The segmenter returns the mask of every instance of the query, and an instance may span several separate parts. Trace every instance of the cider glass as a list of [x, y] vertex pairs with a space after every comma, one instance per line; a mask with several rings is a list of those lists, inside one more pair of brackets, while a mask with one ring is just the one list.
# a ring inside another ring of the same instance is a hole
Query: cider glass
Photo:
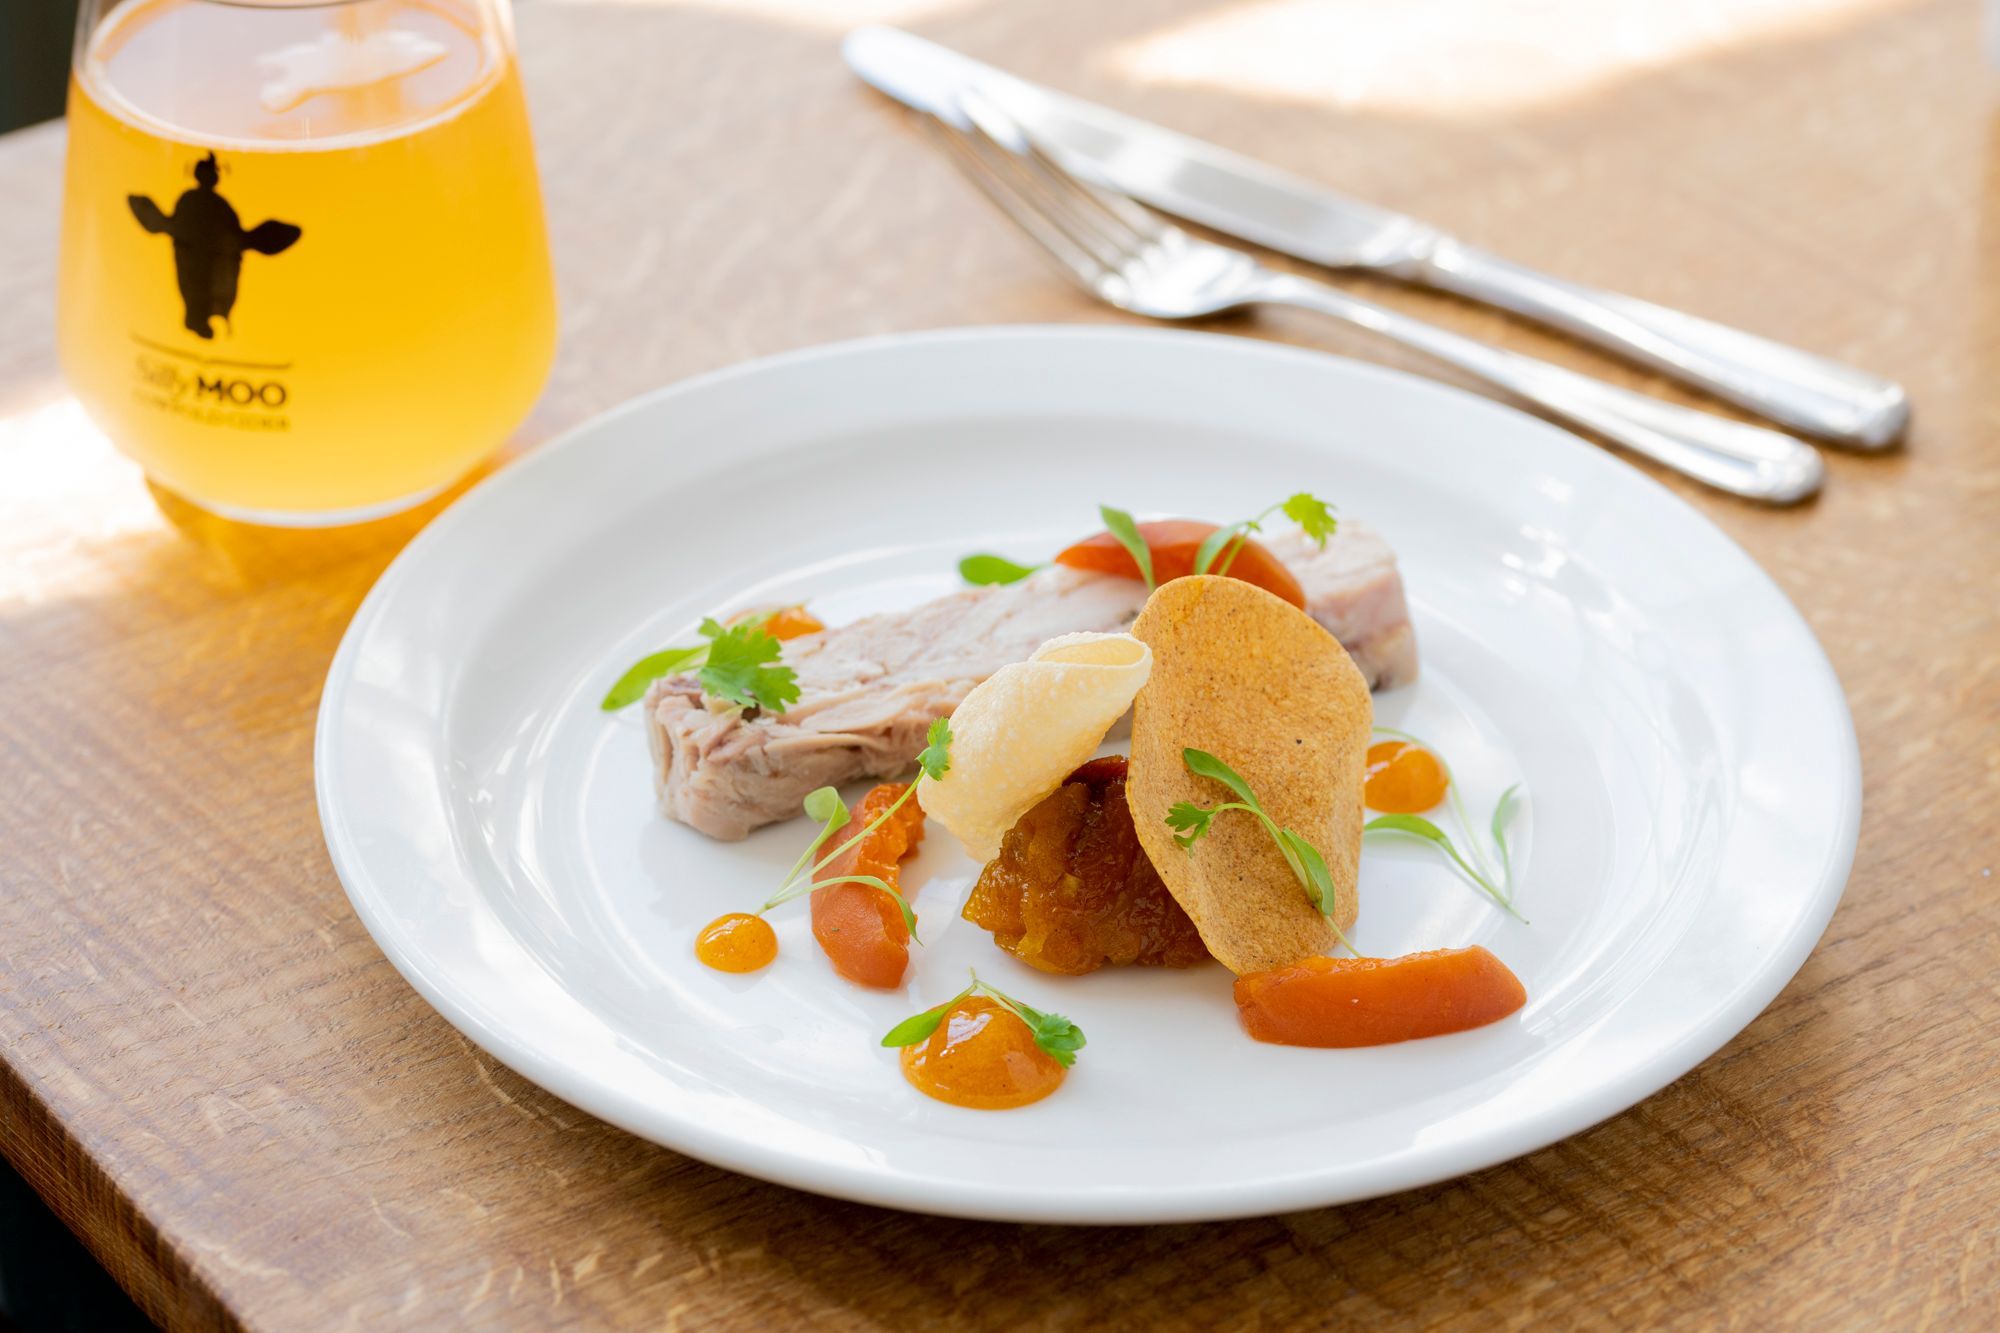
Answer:
[[556, 313], [542, 202], [505, 0], [85, 0], [80, 17], [68, 111], [69, 137], [57, 313], [60, 358], [76, 395], [98, 426], [159, 485], [227, 518], [299, 527], [361, 521], [411, 505], [446, 487], [500, 444], [537, 398], [554, 352]]

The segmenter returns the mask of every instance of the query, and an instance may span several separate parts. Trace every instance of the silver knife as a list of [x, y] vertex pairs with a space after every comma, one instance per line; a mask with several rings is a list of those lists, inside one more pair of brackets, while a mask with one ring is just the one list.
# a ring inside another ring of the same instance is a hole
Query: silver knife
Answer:
[[959, 94], [972, 86], [1002, 109], [1067, 168], [1165, 210], [1242, 239], [1327, 266], [1371, 270], [1513, 311], [1696, 386], [1782, 424], [1848, 445], [1873, 449], [1892, 445], [1908, 422], [1907, 396], [1898, 384], [1835, 361], [1655, 304], [1555, 278], [1465, 244], [1416, 219], [1363, 203], [1209, 144], [1043, 88], [898, 29], [870, 25], [848, 33], [842, 52], [849, 66], [868, 83], [909, 106], [959, 123]]

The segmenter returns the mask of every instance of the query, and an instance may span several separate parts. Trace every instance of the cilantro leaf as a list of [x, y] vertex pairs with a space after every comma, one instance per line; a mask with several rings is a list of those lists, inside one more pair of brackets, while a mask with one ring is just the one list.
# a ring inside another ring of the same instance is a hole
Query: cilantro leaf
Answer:
[[1337, 521], [1331, 511], [1332, 507], [1309, 493], [1301, 492], [1290, 497], [1282, 505], [1283, 512], [1303, 529], [1308, 538], [1321, 548], [1337, 529]]
[[962, 558], [958, 565], [959, 574], [966, 583], [976, 586], [1016, 583], [1036, 572], [1042, 566], [1023, 566], [996, 554], [978, 553]]
[[1166, 823], [1177, 831], [1174, 841], [1184, 850], [1191, 851], [1194, 843], [1207, 833], [1217, 811], [1203, 808], [1188, 802], [1181, 802], [1171, 807], [1166, 816]]
[[940, 716], [933, 721], [928, 728], [926, 748], [919, 754], [917, 762], [924, 775], [935, 781], [942, 779], [949, 772], [951, 765], [950, 748], [952, 740], [949, 718]]
[[1065, 1068], [1074, 1066], [1077, 1052], [1087, 1044], [1084, 1034], [1074, 1022], [1061, 1015], [1036, 1009], [1008, 995], [980, 979], [975, 970], [971, 975], [971, 984], [958, 994], [940, 1005], [906, 1019], [894, 1026], [880, 1042], [884, 1047], [906, 1047], [925, 1040], [937, 1031], [950, 1011], [966, 998], [976, 993], [991, 997], [1028, 1027], [1038, 1047]]
[[1066, 1068], [1074, 1065], [1077, 1051], [1087, 1044], [1084, 1034], [1072, 1021], [1062, 1015], [1038, 1010], [1017, 1001], [1014, 1005], [1028, 1023], [1036, 1043], [1044, 1052]]
[[800, 698], [795, 671], [778, 664], [782, 651], [780, 642], [764, 630], [762, 622], [745, 622], [726, 628], [711, 618], [703, 620], [700, 632], [711, 640], [706, 660], [697, 673], [706, 694], [748, 708], [763, 708], [781, 714], [788, 704]]
[[1099, 505], [1100, 515], [1108, 531], [1132, 556], [1144, 582], [1150, 592], [1156, 587], [1150, 549], [1129, 512], [1104, 505]]

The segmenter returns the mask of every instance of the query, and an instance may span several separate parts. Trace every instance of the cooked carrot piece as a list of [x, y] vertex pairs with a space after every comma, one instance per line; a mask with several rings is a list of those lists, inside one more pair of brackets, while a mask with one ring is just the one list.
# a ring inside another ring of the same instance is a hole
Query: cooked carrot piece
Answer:
[[1396, 958], [1310, 958], [1296, 965], [1238, 977], [1233, 990], [1243, 1026], [1254, 1039], [1271, 1043], [1315, 1047], [1355, 1047], [1384, 1044], [1460, 1031], [1492, 1023], [1521, 1009], [1527, 995], [1516, 975], [1484, 947], [1417, 952]]
[[[1200, 545], [1220, 525], [1187, 519], [1149, 521], [1136, 525], [1149, 548], [1156, 585], [1191, 575]], [[1227, 568], [1228, 575], [1260, 587], [1303, 610], [1306, 596], [1296, 577], [1266, 546], [1248, 537]], [[1138, 579], [1141, 573], [1131, 553], [1110, 532], [1100, 532], [1065, 549], [1055, 558], [1057, 563], [1074, 568]], [[1227, 545], [1215, 562], [1218, 566], [1229, 559]]]
[[[840, 976], [861, 985], [888, 989], [900, 985], [908, 961], [909, 933], [894, 898], [871, 885], [845, 882], [814, 890], [810, 898], [813, 934]], [[903, 805], [891, 818], [830, 864], [814, 878], [824, 880], [847, 875], [871, 875], [901, 890], [899, 864], [915, 852], [924, 834], [924, 813], [914, 798]], [[869, 825], [905, 792], [907, 784], [881, 784], [867, 794], [843, 832], [835, 835], [836, 844]]]

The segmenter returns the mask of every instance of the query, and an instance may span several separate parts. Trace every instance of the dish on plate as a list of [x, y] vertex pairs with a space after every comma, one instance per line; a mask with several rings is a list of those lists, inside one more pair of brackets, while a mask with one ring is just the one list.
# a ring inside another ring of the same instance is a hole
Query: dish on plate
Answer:
[[[1858, 820], [1858, 766], [1841, 691], [1810, 633], [1769, 579], [1710, 523], [1639, 474], [1539, 421], [1436, 384], [1292, 348], [1183, 332], [1072, 328], [951, 331], [820, 348], [740, 367], [643, 398], [502, 470], [429, 525], [385, 573], [351, 623], [324, 689], [314, 765], [329, 852], [359, 916], [402, 975], [475, 1045], [573, 1105], [642, 1136], [734, 1170], [841, 1197], [948, 1214], [1044, 1222], [1159, 1222], [1292, 1210], [1381, 1194], [1492, 1164], [1578, 1131], [1666, 1085], [1744, 1027], [1798, 968], [1839, 898]], [[750, 976], [691, 964], [695, 936], [720, 914], [758, 904], [802, 850], [796, 826], [721, 843], [658, 815], [637, 710], [606, 722], [599, 708], [611, 671], [663, 644], [687, 643], [716, 609], [808, 603], [834, 625], [918, 606], [962, 587], [952, 562], [977, 549], [1032, 565], [1075, 539], [1100, 495], [1146, 513], [1247, 514], [1297, 486], [1332, 495], [1394, 544], [1423, 668], [1414, 683], [1374, 695], [1375, 723], [1434, 743], [1481, 823], [1514, 781], [1532, 795], [1508, 839], [1528, 927], [1442, 872], [1433, 847], [1371, 840], [1353, 944], [1381, 957], [1476, 942], [1506, 961], [1530, 995], [1516, 1016], [1469, 1033], [1333, 1053], [1246, 1040], [1224, 967], [1107, 967], [1077, 978], [1032, 969], [958, 914], [981, 868], [938, 829], [905, 865], [924, 939], [904, 989], [885, 992], [832, 980], [803, 908], [771, 914], [780, 960]], [[1002, 991], [1072, 1018], [1090, 1040], [1056, 1096], [1000, 1115], [901, 1093], [886, 1030], [963, 989], [969, 966]]]
[[[1435, 1037], [1501, 1021], [1527, 1003], [1521, 982], [1485, 947], [1439, 948], [1398, 958], [1363, 957], [1346, 935], [1358, 919], [1360, 846], [1367, 831], [1420, 837], [1517, 920], [1506, 834], [1521, 789], [1509, 786], [1490, 822], [1491, 857], [1454, 798], [1455, 833], [1427, 817], [1454, 796], [1449, 767], [1431, 748], [1400, 734], [1372, 747], [1371, 687], [1394, 688], [1417, 677], [1417, 646], [1393, 555], [1374, 532], [1342, 524], [1326, 500], [1303, 491], [1227, 525], [1184, 517], [1146, 520], [1101, 504], [1104, 527], [1032, 567], [984, 552], [958, 562], [971, 590], [833, 627], [802, 603], [703, 618], [700, 643], [652, 651], [616, 677], [600, 707], [615, 714], [639, 695], [661, 813], [711, 836], [737, 840], [790, 807], [819, 829], [759, 908], [722, 914], [697, 934], [693, 957], [720, 972], [755, 973], [778, 958], [779, 940], [764, 915], [808, 896], [813, 935], [833, 974], [853, 984], [889, 990], [904, 984], [920, 922], [902, 868], [936, 820], [982, 868], [961, 917], [991, 930], [998, 948], [1040, 970], [1078, 977], [1112, 965], [1227, 966], [1244, 1031], [1257, 1041], [1345, 1049]], [[896, 1024], [883, 1039], [918, 1092], [970, 1109], [1017, 1109], [1053, 1094], [1087, 1040], [1075, 1023], [982, 982], [975, 970], [960, 993]], [[874, 787], [852, 814], [831, 780], [890, 777], [911, 776]], [[1098, 752], [1131, 715], [1130, 759]], [[1282, 548], [1261, 539], [1278, 514], [1298, 525]]]

